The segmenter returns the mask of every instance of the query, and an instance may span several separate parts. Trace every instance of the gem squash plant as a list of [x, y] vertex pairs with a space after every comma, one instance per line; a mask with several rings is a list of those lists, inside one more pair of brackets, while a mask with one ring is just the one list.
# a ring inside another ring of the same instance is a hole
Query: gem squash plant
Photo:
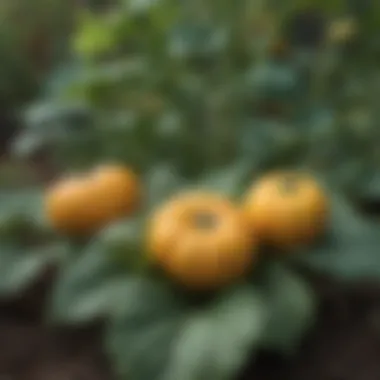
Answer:
[[45, 211], [47, 219], [54, 228], [59, 232], [72, 234], [76, 235], [91, 234], [110, 222], [126, 216], [134, 211], [139, 200], [140, 194], [138, 180], [136, 176], [129, 168], [111, 165], [103, 165], [92, 172], [65, 179], [49, 188], [45, 198]]
[[42, 204], [43, 194], [32, 172], [28, 167], [18, 165], [13, 162], [8, 165], [0, 165], [0, 182], [1, 186], [0, 197], [0, 252], [1, 269], [0, 298], [7, 298], [16, 296], [30, 286], [51, 266], [56, 266], [66, 253], [66, 249], [55, 233], [46, 222], [43, 216]]
[[252, 187], [248, 195], [243, 208], [253, 230], [264, 241], [281, 249], [292, 248], [312, 241], [325, 230], [329, 210], [328, 199], [324, 191], [314, 179], [296, 172], [285, 172], [268, 174]]
[[250, 267], [255, 258], [254, 236], [249, 229], [248, 224], [239, 209], [227, 200], [217, 194], [203, 193], [187, 193], [176, 197], [168, 202], [150, 218], [147, 238], [148, 242], [148, 252], [151, 252], [152, 260], [158, 263], [172, 276], [181, 283], [193, 289], [214, 288], [241, 277]]
[[[377, 195], [378, 170], [375, 164], [378, 131], [375, 127], [377, 108], [368, 97], [376, 99], [377, 87], [369, 80], [379, 69], [371, 66], [364, 52], [360, 63], [356, 58], [360, 48], [373, 58], [376, 49], [371, 43], [370, 26], [379, 13], [376, 4], [370, 13], [357, 12], [357, 31], [351, 46], [327, 43], [319, 25], [313, 41], [299, 40], [308, 24], [291, 17], [304, 6], [255, 2], [135, 1], [124, 0], [104, 16], [91, 17], [91, 27], [78, 25], [80, 41], [89, 39], [91, 49], [78, 49], [78, 40], [74, 40], [73, 59], [58, 69], [54, 81], [47, 83], [45, 95], [25, 112], [25, 129], [14, 146], [16, 153], [26, 156], [44, 145], [57, 172], [78, 178], [41, 192], [32, 215], [44, 214], [41, 226], [34, 217], [32, 225], [53, 232], [51, 244], [61, 250], [55, 262], [58, 270], [46, 312], [50, 323], [79, 324], [105, 319], [105, 347], [119, 379], [214, 380], [236, 379], [245, 362], [263, 348], [289, 355], [297, 349], [317, 316], [318, 299], [298, 269], [309, 268], [349, 282], [362, 278], [380, 279], [378, 226], [356, 214], [348, 196]], [[138, 179], [122, 170], [83, 175], [111, 161], [129, 169]], [[328, 23], [336, 17], [335, 7], [320, 2], [322, 21]], [[86, 34], [97, 29], [108, 32], [95, 48]], [[285, 40], [288, 53], [280, 55], [273, 46]], [[280, 174], [266, 179], [272, 171], [292, 173], [290, 182]], [[23, 231], [17, 231], [16, 243], [23, 241]], [[14, 214], [10, 211], [4, 219], [8, 224]], [[29, 258], [29, 246], [24, 246], [24, 257]], [[78, 227], [86, 236], [77, 237]], [[265, 247], [269, 236], [273, 247]], [[0, 270], [8, 270], [6, 259]], [[287, 254], [276, 255], [286, 247]], [[57, 256], [46, 253], [46, 260]], [[131, 204], [139, 206], [131, 213]]]

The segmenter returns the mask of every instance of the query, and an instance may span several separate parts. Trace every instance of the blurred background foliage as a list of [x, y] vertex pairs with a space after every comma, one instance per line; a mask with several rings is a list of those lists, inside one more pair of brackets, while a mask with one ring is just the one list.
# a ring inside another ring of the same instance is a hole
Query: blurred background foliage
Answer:
[[[132, 163], [143, 171], [154, 164], [164, 162], [173, 163], [184, 177], [190, 178], [234, 162], [249, 162], [251, 171], [258, 173], [273, 167], [306, 167], [315, 171], [327, 180], [355, 197], [378, 197], [380, 193], [378, 108], [380, 41], [379, 25], [380, 3], [368, 0], [298, 0], [290, 3], [277, 0], [234, 1], [222, 0], [215, 2], [196, 0], [136, 0], [60, 2], [56, 0], [39, 0], [41, 9], [33, 5], [28, 22], [22, 23], [26, 33], [11, 21], [7, 31], [20, 41], [6, 56], [31, 54], [29, 48], [32, 29], [37, 36], [49, 37], [50, 57], [54, 57], [54, 70], [45, 70], [46, 80], [38, 98], [23, 111], [25, 128], [14, 145], [15, 154], [28, 158], [42, 149], [48, 149], [57, 170], [86, 167], [100, 161], [120, 160]], [[25, 65], [25, 74], [34, 64], [40, 69], [41, 59], [39, 54], [36, 60], [21, 58]], [[28, 6], [19, 1], [8, 4], [9, 9], [19, 6], [25, 11]], [[32, 82], [37, 75], [29, 75]]]
[[40, 88], [43, 84], [48, 73], [57, 61], [62, 58], [67, 50], [65, 46], [69, 31], [72, 26], [72, 18], [74, 9], [72, 1], [64, 2], [58, 0], [2, 0], [0, 4], [0, 141], [0, 150], [6, 149], [6, 144], [19, 125], [19, 107], [30, 101], [33, 97], [38, 95]]
[[56, 0], [38, 0], [34, 1], [20, 0], [3, 0], [0, 5], [0, 55], [1, 69], [0, 97], [2, 106], [8, 107], [27, 99], [34, 94], [40, 79], [57, 59], [62, 57], [68, 31], [71, 23], [73, 8], [72, 2], [64, 2]]

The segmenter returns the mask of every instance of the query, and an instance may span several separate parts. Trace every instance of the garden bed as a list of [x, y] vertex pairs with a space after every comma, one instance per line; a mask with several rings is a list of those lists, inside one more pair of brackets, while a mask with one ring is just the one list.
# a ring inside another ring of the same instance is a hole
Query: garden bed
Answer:
[[[223, 4], [184, 8], [171, 0], [137, 6], [131, 1], [108, 12], [80, 12], [73, 37], [61, 50], [65, 58], [49, 75], [40, 95], [19, 114], [21, 131], [9, 150], [3, 143], [0, 149], [12, 153], [12, 162], [0, 168], [0, 185], [4, 186], [0, 276], [0, 342], [4, 343], [0, 360], [0, 380], [275, 380], [380, 380], [380, 287], [359, 283], [359, 278], [380, 282], [377, 215], [367, 215], [379, 207], [378, 202], [363, 202], [363, 198], [380, 199], [380, 182], [377, 121], [378, 67], [372, 61], [380, 56], [374, 32], [380, 8], [359, 7], [353, 1], [344, 12], [333, 7], [289, 7]], [[337, 282], [310, 275], [298, 276], [297, 269], [328, 275]], [[191, 224], [176, 227], [187, 210]], [[199, 216], [211, 216], [211, 224], [198, 223]], [[184, 196], [189, 189], [203, 190], [196, 196]], [[6, 130], [0, 140], [7, 140], [14, 132]], [[93, 322], [107, 319], [104, 337], [101, 324]], [[48, 266], [57, 268], [58, 272], [43, 274]], [[258, 195], [271, 193], [270, 202]], [[232, 234], [223, 234], [222, 226], [227, 226]], [[250, 223], [240, 216], [242, 207]], [[17, 161], [29, 161], [30, 169]]]
[[[300, 350], [294, 357], [288, 358], [268, 353], [262, 353], [245, 368], [238, 380], [306, 380], [378, 380], [380, 375], [380, 291], [379, 285], [359, 284], [352, 286], [343, 286], [323, 278], [310, 278], [321, 300], [318, 322], [305, 339]], [[47, 295], [50, 291], [54, 273], [48, 273], [19, 299], [0, 302], [0, 340], [5, 348], [0, 355], [0, 380], [114, 380], [115, 378], [103, 352], [101, 336], [102, 332], [101, 326], [86, 326], [82, 328], [56, 328], [49, 326], [43, 319]], [[378, 205], [372, 202], [360, 202], [360, 207], [355, 208], [366, 218], [377, 217], [379, 213]], [[37, 169], [42, 169], [38, 162]]]
[[[361, 284], [352, 289], [344, 288], [323, 279], [315, 282], [322, 296], [320, 317], [316, 327], [306, 340], [298, 354], [290, 360], [269, 354], [261, 354], [256, 362], [243, 372], [241, 380], [255, 379], [260, 380], [305, 380], [378, 380], [380, 372], [380, 363], [378, 359], [380, 352], [380, 288]], [[79, 329], [56, 329], [47, 327], [41, 320], [39, 313], [48, 285], [40, 283], [22, 299], [8, 304], [3, 303], [0, 309], [0, 340], [5, 348], [0, 355], [0, 378], [18, 380], [113, 380], [112, 376], [101, 347], [101, 328], [95, 326]]]

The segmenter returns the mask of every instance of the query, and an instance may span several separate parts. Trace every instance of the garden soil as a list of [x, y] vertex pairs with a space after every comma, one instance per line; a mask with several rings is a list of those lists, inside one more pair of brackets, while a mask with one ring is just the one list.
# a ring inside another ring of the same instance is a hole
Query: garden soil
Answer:
[[[319, 320], [316, 327], [306, 339], [298, 353], [288, 360], [268, 354], [260, 354], [254, 363], [244, 370], [240, 380], [380, 380], [380, 289], [365, 284], [354, 289], [342, 288], [323, 279], [314, 281], [321, 296], [321, 310]], [[47, 326], [40, 317], [48, 287], [45, 279], [21, 299], [0, 305], [0, 380], [117, 380], [112, 376], [101, 346], [101, 327], [89, 327], [78, 330], [66, 328], [58, 330]]]

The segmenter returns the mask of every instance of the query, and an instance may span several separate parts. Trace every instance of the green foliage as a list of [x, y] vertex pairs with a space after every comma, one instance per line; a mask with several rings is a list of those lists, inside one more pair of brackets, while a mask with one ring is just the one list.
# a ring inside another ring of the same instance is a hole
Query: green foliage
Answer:
[[330, 226], [325, 237], [313, 248], [309, 248], [295, 257], [295, 260], [311, 269], [324, 272], [344, 281], [352, 282], [359, 280], [378, 280], [380, 273], [380, 258], [378, 249], [379, 243], [378, 225], [370, 221], [366, 220], [361, 216], [356, 213], [345, 199], [338, 195], [332, 195], [332, 214], [330, 220]]
[[13, 296], [24, 290], [30, 285], [34, 283], [39, 277], [49, 266], [57, 264], [65, 254], [65, 250], [62, 244], [56, 239], [55, 235], [45, 223], [41, 217], [41, 195], [39, 190], [29, 188], [25, 191], [18, 191], [12, 190], [7, 192], [3, 191], [0, 196], [0, 296], [5, 297]]
[[[304, 167], [314, 170], [343, 191], [356, 196], [376, 196], [380, 186], [372, 178], [377, 176], [377, 108], [372, 99], [377, 99], [374, 77], [378, 77], [378, 68], [374, 65], [373, 36], [364, 28], [369, 17], [375, 17], [377, 11], [371, 15], [358, 13], [355, 20], [358, 31], [349, 47], [332, 45], [327, 40], [320, 47], [287, 46], [292, 40], [283, 27], [305, 4], [273, 9], [265, 5], [235, 4], [219, 4], [217, 11], [210, 5], [191, 4], [167, 0], [143, 3], [128, 1], [103, 15], [86, 11], [84, 20], [79, 22], [78, 38], [93, 41], [100, 45], [98, 53], [85, 53], [56, 73], [55, 81], [62, 75], [65, 79], [50, 95], [52, 100], [39, 120], [27, 114], [27, 146], [46, 144], [54, 148], [60, 166], [82, 167], [98, 161], [117, 158], [144, 170], [163, 158], [174, 164], [183, 177], [199, 176], [200, 171], [222, 166], [237, 160], [240, 153], [249, 156], [258, 174], [277, 166]], [[83, 104], [91, 117], [78, 128], [61, 113], [62, 104], [67, 104], [67, 113], [73, 103], [72, 116], [77, 115], [77, 104]], [[278, 57], [273, 49], [283, 39], [287, 50], [284, 57]], [[325, 24], [335, 21], [332, 9], [326, 9]], [[259, 26], [265, 38], [254, 29]], [[46, 125], [47, 112], [51, 121]]]
[[[43, 235], [43, 244], [29, 245], [24, 221], [20, 224], [17, 211], [6, 211], [5, 221], [11, 227], [1, 228], [0, 271], [0, 287], [6, 295], [22, 289], [38, 276], [46, 261], [55, 263], [60, 269], [48, 307], [48, 318], [55, 323], [86, 323], [102, 318], [107, 320], [105, 339], [110, 359], [121, 379], [148, 380], [228, 380], [234, 378], [249, 356], [264, 348], [287, 354], [294, 352], [315, 320], [318, 302], [307, 282], [294, 271], [295, 266], [324, 272], [347, 282], [369, 277], [378, 281], [380, 273], [377, 227], [352, 211], [346, 197], [378, 197], [380, 193], [378, 162], [378, 70], [379, 51], [372, 28], [379, 18], [379, 5], [373, 5], [370, 11], [357, 10], [354, 18], [359, 32], [348, 41], [334, 41], [326, 29], [343, 10], [350, 15], [353, 5], [341, 10], [342, 2], [234, 2], [222, 0], [214, 2], [161, 0], [151, 1], [123, 0], [114, 8], [102, 13], [85, 12], [72, 42], [73, 60], [63, 63], [46, 86], [45, 95], [25, 111], [25, 129], [14, 147], [15, 153], [26, 157], [42, 147], [48, 147], [57, 170], [85, 169], [107, 161], [126, 163], [137, 171], [143, 183], [142, 207], [136, 218], [121, 220], [77, 245], [62, 237]], [[253, 180], [269, 170], [279, 168], [305, 169], [327, 184], [332, 210], [326, 235], [315, 244], [280, 259], [264, 251], [247, 278], [213, 294], [202, 295], [188, 292], [169, 282], [146, 261], [144, 241], [145, 226], [153, 209], [182, 189], [209, 189], [238, 200]], [[307, 41], [303, 37], [308, 34], [300, 20], [311, 13], [319, 20]], [[35, 218], [28, 226], [48, 232]], [[63, 252], [58, 255], [47, 253], [50, 245]], [[4, 210], [12, 203], [6, 198]]]
[[145, 189], [144, 193], [143, 206], [148, 212], [178, 191], [179, 191], [187, 185], [186, 180], [180, 176], [177, 169], [170, 164], [164, 163], [158, 163], [150, 168], [146, 173], [144, 177]]
[[15, 296], [28, 289], [28, 287], [34, 284], [46, 270], [57, 263], [65, 252], [61, 244], [51, 244], [44, 247], [38, 248], [22, 247], [7, 245], [0, 245], [0, 258], [1, 268], [0, 273], [1, 277], [0, 284], [0, 297], [8, 298]]
[[125, 276], [137, 270], [142, 270], [145, 266], [145, 258], [142, 253], [144, 249], [141, 235], [143, 231], [141, 220], [133, 220], [129, 222], [124, 222], [109, 226], [98, 236], [86, 244], [80, 246], [74, 245], [71, 256], [61, 267], [51, 294], [51, 300], [48, 311], [49, 320], [53, 323], [74, 324], [91, 322], [107, 315], [114, 304], [121, 284]]
[[278, 327], [279, 321], [274, 320], [271, 313], [277, 311], [277, 317], [287, 315], [289, 307], [293, 307], [291, 312], [294, 319], [289, 318], [282, 321], [281, 333], [292, 325], [287, 338], [294, 341], [299, 340], [299, 332], [307, 325], [306, 318], [313, 315], [311, 307], [312, 298], [297, 298], [308, 288], [302, 289], [302, 283], [296, 283], [299, 291], [289, 295], [281, 305], [278, 301], [284, 293], [276, 284], [276, 278], [272, 284], [270, 293], [250, 284], [241, 284], [220, 294], [205, 305], [191, 302], [165, 285], [142, 278], [132, 279], [126, 282], [118, 308], [113, 312], [106, 338], [107, 346], [121, 379], [132, 377], [139, 379], [157, 378], [170, 380], [181, 378], [190, 380], [197, 379], [233, 379], [248, 357], [265, 341], [273, 347], [283, 349], [283, 337], [275, 334], [267, 335], [267, 328]]
[[49, 320], [55, 323], [73, 324], [84, 323], [104, 316], [104, 313], [108, 311], [109, 305], [118, 287], [118, 282], [119, 278], [123, 273], [116, 264], [116, 262], [108, 257], [106, 251], [102, 247], [90, 245], [84, 252], [75, 252], [77, 256], [67, 262], [66, 264], [61, 266], [61, 271], [58, 276], [51, 294], [51, 300], [48, 312]]
[[109, 51], [117, 44], [115, 29], [113, 19], [106, 19], [103, 17], [94, 15], [86, 11], [82, 15], [81, 24], [81, 28], [74, 42], [74, 51], [78, 54], [90, 58], [107, 53]]
[[65, 42], [70, 26], [73, 8], [68, 3], [54, 0], [37, 0], [32, 3], [27, 0], [3, 0], [0, 5], [1, 22], [0, 27], [0, 97], [3, 112], [9, 107], [15, 107], [30, 99], [38, 90], [41, 74], [45, 74], [56, 58], [61, 56], [65, 48]]
[[[176, 334], [176, 329], [180, 326], [182, 321], [180, 317], [184, 306], [180, 299], [163, 284], [152, 282], [143, 278], [132, 278], [126, 281], [123, 292], [113, 314], [112, 322], [109, 326], [106, 342], [109, 351], [113, 359], [116, 370], [122, 377], [138, 376], [142, 378], [159, 377], [167, 364], [170, 346]], [[145, 360], [149, 356], [152, 365], [147, 366]]]
[[269, 302], [268, 301], [269, 319], [267, 325], [262, 335], [261, 346], [270, 350], [275, 350], [287, 354], [291, 354], [295, 352], [304, 335], [314, 324], [317, 310], [317, 305], [313, 291], [303, 279], [288, 268], [278, 263], [271, 263], [265, 268], [263, 268], [261, 283]]
[[252, 344], [261, 334], [265, 318], [265, 310], [260, 299], [254, 290], [248, 287], [236, 290], [218, 300], [206, 312], [196, 313], [190, 313], [190, 317], [184, 322], [172, 349], [171, 365], [165, 373], [167, 379], [176, 379], [180, 378], [189, 379], [206, 379], [211, 377], [217, 379], [229, 379], [234, 377], [236, 373], [248, 358]]
[[219, 193], [231, 198], [235, 198], [239, 197], [246, 186], [252, 179], [253, 168], [249, 159], [244, 158], [224, 168], [212, 171], [207, 171], [194, 186], [196, 188]]

